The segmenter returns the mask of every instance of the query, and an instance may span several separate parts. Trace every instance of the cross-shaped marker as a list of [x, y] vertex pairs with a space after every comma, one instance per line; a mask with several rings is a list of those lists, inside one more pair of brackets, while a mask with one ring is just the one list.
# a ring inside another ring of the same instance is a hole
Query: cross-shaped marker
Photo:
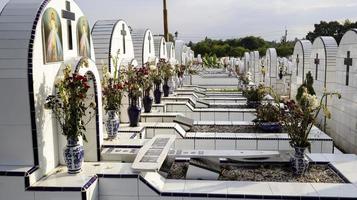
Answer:
[[318, 53], [317, 52], [316, 57], [314, 61], [315, 66], [316, 64], [315, 75], [315, 80], [317, 80], [318, 76], [318, 66], [320, 63], [320, 61]]
[[344, 59], [344, 65], [346, 65], [346, 81], [345, 83], [347, 87], [349, 84], [349, 74], [350, 66], [352, 66], [353, 60], [350, 56], [350, 51], [347, 51], [347, 58]]
[[123, 37], [123, 51], [124, 55], [126, 52], [126, 48], [125, 37], [127, 34], [126, 29], [125, 31], [125, 26], [123, 23], [122, 26], [121, 34]]
[[149, 33], [148, 39], [149, 41], [149, 53], [151, 53], [151, 41], [152, 39], [150, 31]]
[[300, 62], [299, 58], [299, 54], [297, 54], [296, 61], [296, 76], [298, 76], [299, 68], [299, 62]]
[[73, 49], [73, 43], [72, 26], [72, 21], [75, 21], [75, 13], [71, 12], [71, 6], [69, 1], [66, 1], [66, 10], [62, 10], [62, 18], [67, 19], [67, 25], [68, 43], [68, 47], [70, 50]]

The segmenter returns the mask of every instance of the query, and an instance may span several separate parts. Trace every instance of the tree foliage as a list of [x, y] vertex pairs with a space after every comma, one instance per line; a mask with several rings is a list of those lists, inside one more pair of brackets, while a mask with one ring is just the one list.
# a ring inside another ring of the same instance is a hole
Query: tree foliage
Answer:
[[349, 30], [353, 28], [357, 28], [357, 22], [351, 22], [350, 20], [346, 20], [342, 23], [340, 23], [336, 21], [332, 21], [328, 22], [324, 21], [320, 21], [320, 23], [314, 25], [314, 31], [309, 32], [306, 36], [306, 39], [310, 40], [312, 43], [317, 37], [322, 36], [330, 36], [334, 37], [337, 42], [338, 43], [339, 43], [345, 33]]
[[260, 37], [250, 36], [236, 39], [218, 40], [213, 40], [206, 37], [205, 40], [195, 43], [190, 42], [188, 45], [193, 49], [196, 54], [200, 54], [203, 56], [207, 55], [208, 56], [216, 55], [218, 57], [227, 57], [225, 56], [234, 57], [240, 57], [244, 56], [244, 52], [255, 51], [259, 51], [260, 55], [264, 56], [268, 47], [273, 47], [277, 48], [279, 56], [287, 56], [292, 54], [293, 49], [294, 45], [293, 42], [282, 43], [270, 42], [266, 41]]

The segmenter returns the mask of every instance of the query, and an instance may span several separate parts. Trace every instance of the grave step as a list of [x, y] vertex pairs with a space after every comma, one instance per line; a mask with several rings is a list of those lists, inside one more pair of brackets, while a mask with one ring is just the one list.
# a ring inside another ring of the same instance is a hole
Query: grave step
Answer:
[[185, 131], [189, 131], [193, 126], [194, 124], [194, 120], [184, 116], [179, 115], [172, 121], [179, 124]]

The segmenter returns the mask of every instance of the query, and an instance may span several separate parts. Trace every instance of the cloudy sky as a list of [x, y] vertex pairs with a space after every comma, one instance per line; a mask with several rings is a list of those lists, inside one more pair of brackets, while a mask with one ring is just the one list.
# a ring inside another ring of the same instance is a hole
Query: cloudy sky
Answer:
[[[284, 33], [286, 27], [288, 31], [288, 39], [300, 38], [304, 37], [309, 30], [313, 30], [313, 24], [323, 20], [334, 20], [343, 21], [346, 19], [357, 20], [357, 0], [167, 0], [169, 16], [169, 28], [170, 32], [178, 31], [180, 39], [196, 41], [200, 40], [207, 36], [216, 39], [223, 39], [240, 37], [250, 35], [260, 36], [268, 40], [279, 40]], [[88, 17], [92, 26], [97, 19], [124, 19], [128, 24], [134, 28], [149, 28], [156, 34], [160, 34], [163, 32], [162, 23], [162, 0], [76, 0], [84, 12]], [[7, 0], [0, 0], [1, 7]]]

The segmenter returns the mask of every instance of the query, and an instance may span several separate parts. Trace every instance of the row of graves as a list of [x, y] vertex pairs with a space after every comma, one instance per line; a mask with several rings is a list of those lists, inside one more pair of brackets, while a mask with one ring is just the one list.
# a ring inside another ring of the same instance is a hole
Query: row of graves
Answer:
[[[345, 33], [339, 45], [337, 43], [333, 37], [318, 37], [312, 42], [305, 40], [299, 40], [295, 45], [294, 52], [292, 56], [293, 65], [292, 80], [292, 86], [296, 88], [303, 83], [307, 82], [307, 75], [309, 72], [313, 79], [313, 85], [315, 89], [316, 95], [320, 97], [326, 91], [335, 91], [341, 93], [342, 99], [326, 99], [326, 103], [331, 112], [331, 118], [329, 119], [321, 115], [318, 122], [322, 130], [324, 130], [333, 138], [335, 143], [342, 149], [347, 152], [353, 153], [357, 153], [357, 147], [356, 142], [357, 134], [355, 109], [357, 108], [355, 95], [356, 91], [355, 74], [355, 56], [356, 58], [355, 44], [357, 40], [357, 31], [353, 29]], [[297, 94], [292, 92], [292, 97]]]
[[263, 84], [270, 87], [274, 89], [278, 95], [282, 96], [286, 96], [290, 97], [292, 91], [298, 89], [293, 87], [297, 85], [291, 85], [293, 63], [290, 58], [285, 58], [278, 57], [277, 53], [275, 48], [268, 48], [264, 57], [260, 57], [259, 51], [245, 52], [243, 57], [239, 59], [234, 59], [237, 61], [232, 66], [237, 65], [236, 73], [244, 76], [248, 73], [247, 79], [249, 78], [248, 82], [255, 85]]
[[[354, 154], [334, 154], [334, 141], [314, 125], [307, 133], [306, 142], [311, 144], [309, 154], [290, 147], [292, 139], [284, 128], [274, 129], [258, 127], [255, 121], [258, 104], [269, 105], [274, 99], [266, 93], [261, 102], [254, 102], [242, 93], [237, 75], [227, 68], [243, 61], [239, 59], [227, 59], [224, 70], [202, 69], [199, 59], [194, 59], [194, 53], [183, 41], [167, 42], [160, 36], [156, 36], [148, 29], [132, 29], [122, 20], [98, 20], [90, 31], [88, 20], [73, 0], [12, 0], [2, 9], [0, 17], [0, 89], [1, 93], [0, 104], [0, 200], [55, 200], [173, 199], [177, 200], [196, 199], [352, 199], [357, 198], [356, 178], [357, 174], [354, 169], [357, 158]], [[134, 82], [146, 75], [147, 63], [155, 70], [176, 65], [190, 69], [177, 74], [171, 73], [149, 90], [142, 96], [133, 92], [142, 89]], [[114, 81], [116, 76], [130, 77], [115, 85], [131, 88], [121, 98], [119, 106], [114, 110], [108, 110], [108, 91], [104, 90], [106, 77]], [[274, 50], [269, 48], [271, 55], [264, 60], [271, 64], [267, 70], [273, 72], [263, 80], [271, 85], [277, 84]], [[254, 70], [259, 64], [257, 51], [249, 54], [254, 61], [244, 71], [252, 70], [256, 80], [259, 75]], [[194, 70], [186, 66], [194, 66]]]

